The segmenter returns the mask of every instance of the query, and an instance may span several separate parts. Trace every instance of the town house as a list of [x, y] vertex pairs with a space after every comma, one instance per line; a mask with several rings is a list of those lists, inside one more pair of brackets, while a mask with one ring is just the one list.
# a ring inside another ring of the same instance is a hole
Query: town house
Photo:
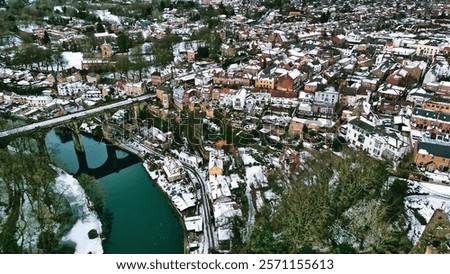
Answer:
[[417, 146], [417, 152], [414, 161], [417, 167], [426, 169], [428, 171], [433, 171], [437, 170], [444, 171], [448, 171], [450, 164], [450, 146], [442, 144], [434, 143], [423, 142], [419, 142]]

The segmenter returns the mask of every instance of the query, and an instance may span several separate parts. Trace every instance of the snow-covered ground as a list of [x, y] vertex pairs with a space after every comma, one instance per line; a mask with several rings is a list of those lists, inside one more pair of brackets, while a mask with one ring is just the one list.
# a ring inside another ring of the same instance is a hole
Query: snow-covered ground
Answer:
[[262, 166], [253, 166], [249, 167], [246, 167], [246, 179], [247, 185], [250, 187], [252, 185], [257, 188], [267, 186], [267, 178], [264, 174], [264, 172]]
[[76, 244], [75, 253], [84, 254], [92, 253], [95, 254], [99, 254], [103, 253], [102, 241], [100, 236], [93, 239], [89, 239], [88, 234], [89, 230], [95, 229], [99, 235], [102, 233], [102, 225], [96, 213], [90, 210], [88, 206], [90, 202], [87, 197], [84, 191], [77, 180], [74, 177], [62, 170], [57, 168], [58, 175], [56, 179], [56, 191], [64, 195], [69, 202], [73, 212], [78, 216], [78, 221], [67, 235], [63, 237], [63, 241], [70, 241]]
[[258, 162], [249, 154], [245, 153], [243, 154], [241, 155], [243, 156], [241, 156], [244, 163], [244, 165], [250, 165]]
[[247, 223], [247, 230], [250, 231], [251, 231], [252, 228], [255, 221], [255, 209], [253, 205], [253, 197], [252, 199], [250, 184], [247, 184], [246, 190], [245, 193], [248, 201], [249, 207]]
[[[9, 197], [6, 186], [6, 185], [1, 177], [0, 180], [0, 201], [5, 202], [9, 201]], [[4, 205], [0, 205], [0, 227], [2, 227], [5, 221], [6, 221], [9, 214], [7, 214], [6, 208], [6, 204]]]
[[83, 54], [80, 52], [63, 52], [62, 54], [64, 59], [68, 62], [64, 68], [64, 69], [68, 69], [74, 67], [77, 69], [81, 69], [82, 67]]
[[408, 181], [414, 192], [419, 195], [413, 195], [406, 197], [405, 205], [407, 210], [408, 220], [410, 221], [411, 227], [408, 236], [414, 244], [416, 243], [422, 234], [425, 228], [414, 215], [412, 211], [416, 210], [428, 223], [436, 209], [441, 209], [449, 215], [450, 215], [450, 186], [441, 185], [412, 181]]
[[[22, 44], [22, 40], [17, 36], [13, 35], [5, 35], [3, 38], [3, 44], [4, 45], [0, 46], [0, 50], [4, 50], [12, 47], [21, 45]], [[13, 53], [9, 55], [12, 57], [16, 54]]]
[[436, 182], [445, 183], [450, 183], [450, 174], [445, 172], [440, 172], [436, 170], [435, 172], [425, 172], [425, 175], [429, 178]]
[[17, 25], [18, 29], [24, 32], [31, 33], [33, 33], [34, 30], [40, 27], [40, 26], [36, 25], [38, 24], [30, 23], [32, 24], [19, 24]]
[[275, 167], [280, 168], [281, 168], [280, 162], [278, 157], [275, 157], [271, 156], [270, 159], [270, 161]]

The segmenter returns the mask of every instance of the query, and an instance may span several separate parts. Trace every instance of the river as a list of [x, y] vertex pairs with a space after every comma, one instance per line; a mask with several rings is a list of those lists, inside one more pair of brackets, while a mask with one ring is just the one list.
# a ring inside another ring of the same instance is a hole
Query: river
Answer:
[[[168, 254], [183, 253], [183, 236], [182, 227], [177, 216], [164, 195], [155, 185], [150, 178], [138, 158], [123, 151], [116, 147], [110, 147], [108, 152], [106, 143], [97, 141], [88, 136], [83, 136], [82, 140], [86, 153], [87, 169], [86, 165], [80, 164], [69, 131], [59, 129], [58, 133], [54, 130], [50, 131], [46, 137], [46, 145], [53, 159], [59, 163], [68, 172], [72, 174], [83, 172], [94, 174], [105, 188], [107, 192], [106, 206], [113, 214], [112, 230], [109, 238], [103, 242], [104, 252], [108, 254]], [[115, 162], [116, 169], [112, 173], [109, 163], [104, 165], [112, 151], [115, 151]], [[127, 167], [121, 168], [121, 161]], [[83, 170], [78, 171], [81, 165]]]

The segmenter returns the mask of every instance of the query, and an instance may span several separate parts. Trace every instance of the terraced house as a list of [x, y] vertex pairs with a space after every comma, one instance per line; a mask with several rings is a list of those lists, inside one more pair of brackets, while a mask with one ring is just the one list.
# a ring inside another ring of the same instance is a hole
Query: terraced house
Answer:
[[445, 112], [441, 112], [427, 109], [417, 108], [413, 111], [411, 118], [411, 125], [415, 128], [421, 129], [425, 129], [433, 133], [438, 134], [446, 134], [450, 133], [450, 114]]
[[423, 168], [429, 171], [439, 170], [442, 171], [448, 171], [450, 164], [450, 146], [444, 144], [423, 142], [419, 142], [417, 149], [417, 153], [415, 157], [415, 163], [419, 168]]

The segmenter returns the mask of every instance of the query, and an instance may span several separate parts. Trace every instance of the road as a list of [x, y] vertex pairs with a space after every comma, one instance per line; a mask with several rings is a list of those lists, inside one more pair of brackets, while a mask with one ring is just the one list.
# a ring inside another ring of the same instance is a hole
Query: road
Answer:
[[[202, 195], [201, 207], [202, 215], [205, 226], [204, 233], [207, 240], [208, 248], [206, 251], [216, 246], [216, 239], [212, 223], [215, 217], [211, 216], [212, 209], [211, 204], [209, 200], [206, 184], [202, 177], [197, 171], [197, 170], [182, 162], [181, 163], [184, 168], [194, 176], [201, 185], [201, 197]], [[159, 157], [164, 160], [165, 155], [152, 149], [150, 149], [136, 142], [130, 143], [122, 144], [122, 146], [126, 146], [132, 152], [139, 154], [143, 154], [148, 153]]]
[[274, 9], [269, 9], [265, 14], [261, 16], [261, 18], [254, 22], [255, 25], [259, 25], [264, 22], [266, 21], [264, 20], [266, 20], [270, 13], [274, 11]]
[[66, 115], [64, 116], [58, 117], [35, 123], [28, 125], [23, 126], [0, 132], [0, 138], [22, 133], [24, 133], [35, 130], [35, 129], [43, 127], [50, 127], [54, 125], [62, 123], [72, 119], [75, 119], [86, 116], [91, 115], [108, 110], [124, 106], [129, 105], [133, 103], [138, 102], [149, 99], [155, 95], [144, 95], [139, 97], [138, 97], [99, 107]]
[[208, 249], [216, 246], [214, 233], [212, 221], [214, 221], [214, 217], [210, 216], [212, 211], [213, 213], [207, 192], [206, 188], [206, 184], [203, 179], [197, 171], [186, 164], [182, 163], [185, 169], [186, 169], [194, 175], [201, 186], [202, 203], [201, 205], [202, 211], [202, 215], [204, 220], [205, 228], [205, 235], [208, 240]]

